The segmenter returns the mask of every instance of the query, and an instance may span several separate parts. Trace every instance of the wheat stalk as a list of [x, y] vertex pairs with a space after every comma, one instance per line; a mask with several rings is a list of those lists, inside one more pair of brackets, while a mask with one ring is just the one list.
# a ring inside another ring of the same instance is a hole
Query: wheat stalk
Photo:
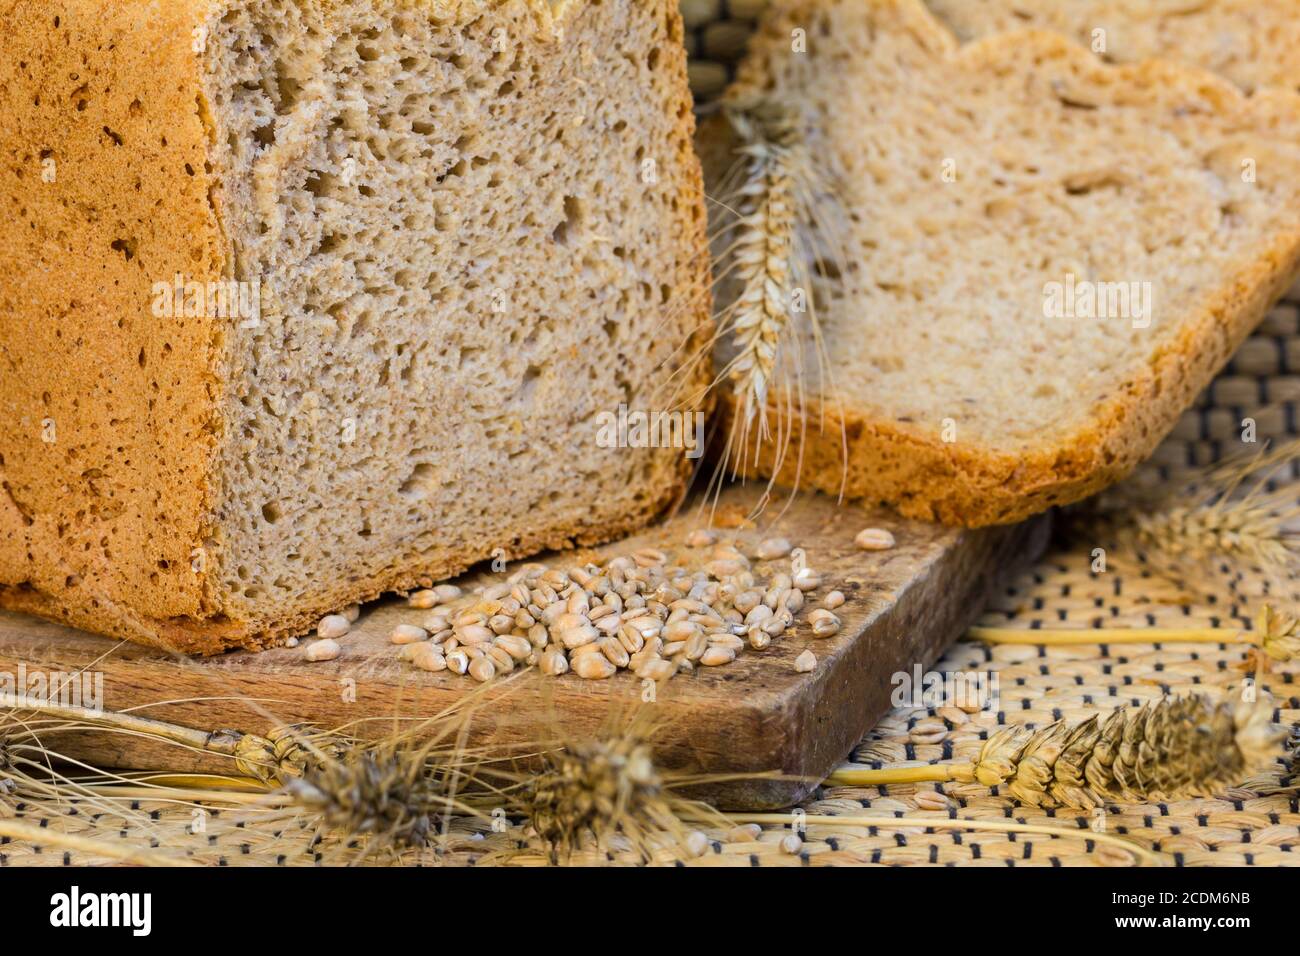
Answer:
[[48, 736], [82, 729], [83, 723], [66, 715], [47, 720], [46, 712], [32, 708], [13, 706], [25, 700], [3, 691], [0, 695], [0, 707], [6, 711], [0, 718], [0, 802], [10, 793], [25, 799], [63, 799], [90, 794], [78, 782], [63, 773], [64, 764], [75, 763], [65, 756], [50, 749], [45, 742]]
[[[253, 823], [272, 834], [292, 823], [316, 829], [319, 840], [341, 845], [355, 863], [377, 854], [423, 846], [432, 835], [436, 814], [482, 815], [457, 793], [475, 781], [476, 761], [487, 759], [465, 746], [472, 703], [483, 695], [480, 691], [445, 711], [373, 743], [359, 740], [339, 731], [323, 733], [304, 725], [281, 726], [265, 736], [230, 730], [198, 730], [133, 714], [101, 711], [0, 693], [0, 707], [9, 708], [11, 720], [19, 711], [57, 719], [44, 730], [114, 732], [142, 736], [197, 751], [231, 757], [241, 778], [174, 774], [116, 775], [81, 764], [89, 774], [77, 779], [61, 778], [61, 790], [37, 778], [22, 777], [23, 793], [58, 798], [60, 794], [100, 800], [102, 807], [111, 808], [115, 798], [244, 804], [250, 806], [255, 816], [236, 820], [232, 827], [243, 830]], [[14, 735], [0, 734], [0, 776], [12, 776], [16, 750]], [[32, 733], [29, 746], [49, 764], [52, 756]]]
[[[68, 776], [77, 769], [93, 769], [50, 748], [47, 737], [86, 730], [86, 722], [65, 717], [51, 718], [27, 708], [10, 708], [0, 716], [0, 836], [44, 847], [88, 854], [96, 858], [140, 865], [188, 865], [189, 859], [148, 847], [173, 846], [168, 829], [149, 816], [136, 803], [109, 798], [79, 776]], [[101, 840], [60, 830], [61, 817], [71, 806], [86, 819], [96, 820], [96, 827], [104, 832], [133, 831], [140, 836], [135, 847], [116, 840]], [[6, 814], [29, 815], [44, 809], [54, 812], [38, 826], [22, 820], [6, 818]], [[119, 775], [109, 775], [107, 779], [121, 780]]]
[[333, 735], [319, 734], [307, 725], [288, 725], [276, 728], [264, 736], [229, 729], [199, 730], [136, 714], [86, 708], [0, 691], [0, 708], [48, 716], [71, 722], [67, 727], [96, 728], [148, 737], [211, 754], [233, 758], [237, 772], [268, 787], [278, 786], [302, 777], [308, 768], [344, 751], [349, 744]]
[[1025, 644], [1039, 646], [1068, 646], [1110, 644], [1189, 643], [1240, 644], [1253, 648], [1266, 659], [1283, 663], [1300, 658], [1300, 624], [1295, 616], [1278, 610], [1271, 604], [1265, 604], [1258, 613], [1251, 631], [1213, 627], [1185, 628], [1162, 628], [1158, 627], [1046, 628], [972, 626], [967, 631], [967, 637], [993, 644]]
[[1216, 705], [1200, 695], [1185, 697], [1168, 697], [1137, 710], [1118, 708], [1105, 718], [1094, 716], [1073, 726], [1060, 721], [1039, 729], [1017, 726], [1002, 729], [988, 739], [975, 759], [966, 764], [879, 770], [847, 768], [835, 772], [827, 782], [834, 785], [861, 786], [930, 781], [968, 783], [1002, 787], [1020, 803], [1041, 808], [1093, 808], [1109, 800], [1140, 800], [1208, 794], [1217, 786], [1251, 776], [1277, 756], [1286, 732], [1271, 723], [1271, 709], [1266, 701]]

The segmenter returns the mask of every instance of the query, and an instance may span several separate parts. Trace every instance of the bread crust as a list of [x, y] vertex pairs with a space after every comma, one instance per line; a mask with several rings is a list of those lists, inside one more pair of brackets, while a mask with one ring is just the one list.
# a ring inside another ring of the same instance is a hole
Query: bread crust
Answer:
[[[1131, 377], [1074, 432], [1022, 454], [962, 442], [946, 443], [939, 434], [907, 423], [870, 416], [827, 400], [805, 399], [803, 423], [782, 422], [792, 400], [774, 389], [767, 406], [776, 433], [790, 432], [790, 444], [781, 456], [771, 442], [752, 441], [747, 454], [736, 456], [743, 474], [893, 507], [906, 517], [968, 527], [1013, 523], [1052, 507], [1080, 500], [1125, 477], [1150, 454], [1300, 272], [1300, 227], [1281, 232], [1262, 255], [1222, 281], [1198, 315], [1184, 317], [1174, 345], [1154, 350], [1139, 373]], [[1223, 78], [1164, 60], [1118, 66], [1099, 63], [1089, 52], [1056, 35], [1032, 30], [988, 38], [961, 47], [917, 0], [871, 0], [916, 33], [933, 53], [972, 64], [1006, 61], [1011, 50], [1022, 63], [1061, 58], [1082, 73], [1156, 94], [1183, 83], [1215, 101], [1225, 115], [1253, 114], [1262, 128], [1300, 130], [1300, 98], [1288, 91], [1266, 91], [1248, 99]], [[765, 89], [769, 81], [763, 65], [787, 51], [790, 25], [807, 23], [826, 0], [803, 0], [779, 5], [751, 47], [751, 56], [741, 68], [738, 83]], [[735, 420], [735, 396], [726, 395], [723, 403], [728, 425]], [[703, 153], [717, 153], [716, 144], [705, 144]]]
[[[255, 619], [231, 620], [201, 551], [217, 532], [213, 489], [223, 430], [222, 321], [154, 317], [149, 277], [179, 273], [198, 283], [229, 278], [231, 254], [206, 157], [215, 130], [202, 95], [202, 55], [193, 32], [224, 5], [203, 0], [159, 4], [142, 0], [19, 0], [0, 12], [0, 125], [19, 161], [0, 171], [0, 206], [25, 214], [0, 240], [0, 307], [10, 314], [0, 330], [0, 607], [52, 618], [93, 631], [192, 655], [268, 647], [305, 633], [327, 612], [457, 575], [489, 555], [494, 543], [396, 565], [364, 579], [335, 581], [298, 608], [270, 607]], [[694, 330], [689, 354], [703, 354], [711, 335], [711, 302], [702, 177], [691, 143], [695, 128], [683, 45], [664, 50], [661, 67], [673, 75], [678, 135], [680, 240], [693, 254], [690, 268], [676, 279], [675, 301], [686, 303], [682, 325]], [[603, 543], [642, 527], [682, 497], [693, 467], [683, 455], [666, 452], [648, 476], [645, 508], [611, 518], [530, 530], [505, 549], [507, 560], [544, 550]], [[586, 0], [554, 8], [543, 0], [526, 0], [542, 32], [562, 31]], [[706, 393], [711, 370], [701, 360], [683, 376], [701, 397]], [[683, 27], [675, 0], [654, 0], [679, 39]], [[64, 174], [42, 184], [42, 159], [53, 156]], [[57, 441], [41, 440], [45, 418], [56, 422]]]
[[0, 404], [0, 605], [24, 604], [23, 592], [44, 592], [65, 618], [107, 621], [117, 605], [156, 619], [204, 617], [213, 607], [205, 576], [191, 570], [191, 551], [203, 539], [210, 466], [216, 445], [214, 365], [219, 333], [209, 320], [163, 318], [152, 313], [149, 276], [182, 272], [200, 282], [222, 276], [223, 239], [208, 198], [211, 185], [204, 163], [208, 133], [195, 100], [197, 62], [192, 31], [206, 4], [103, 4], [92, 0], [11, 3], [0, 17], [0, 122], [17, 158], [0, 173], [0, 203], [19, 219], [0, 239], [0, 355], [6, 368]]

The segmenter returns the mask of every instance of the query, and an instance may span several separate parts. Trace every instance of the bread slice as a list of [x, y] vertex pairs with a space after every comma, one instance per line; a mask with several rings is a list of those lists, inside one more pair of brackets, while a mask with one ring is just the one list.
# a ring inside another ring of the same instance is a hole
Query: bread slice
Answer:
[[[742, 471], [894, 505], [907, 516], [969, 526], [1005, 523], [1084, 497], [1121, 478], [1146, 457], [1294, 277], [1300, 260], [1300, 98], [1290, 91], [1263, 90], [1248, 98], [1220, 77], [1164, 61], [1112, 67], [1058, 34], [1028, 31], [991, 37], [963, 46], [916, 0], [783, 0], [772, 6], [729, 95], [731, 103], [779, 99], [803, 109], [806, 154], [838, 182], [839, 224], [805, 223], [819, 257], [810, 267], [823, 347], [800, 322], [800, 340], [782, 351], [783, 375], [768, 396], [769, 431], [790, 441], [753, 441], [737, 459]], [[1086, 288], [1102, 297], [1088, 306]]]
[[1064, 33], [1112, 62], [1131, 63], [1157, 57], [1179, 60], [1219, 73], [1249, 92], [1267, 85], [1300, 90], [1300, 0], [1053, 0], [925, 0], [930, 9], [964, 41], [1000, 32], [1033, 27]]
[[710, 339], [705, 209], [675, 0], [436, 2], [432, 0], [12, 0], [0, 9], [0, 203], [10, 224], [0, 241], [0, 604], [114, 635], [201, 654], [264, 645], [307, 631], [324, 612], [457, 573], [476, 561], [610, 539], [648, 522], [681, 494], [691, 463], [683, 448], [607, 448], [599, 429], [621, 405], [650, 414], [697, 400], [710, 372], [682, 360]]

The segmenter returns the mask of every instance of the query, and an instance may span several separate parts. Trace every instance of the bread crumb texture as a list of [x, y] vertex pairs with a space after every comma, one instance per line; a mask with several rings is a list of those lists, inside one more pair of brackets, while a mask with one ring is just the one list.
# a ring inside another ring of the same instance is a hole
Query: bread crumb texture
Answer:
[[1218, 73], [1249, 92], [1268, 85], [1300, 90], [1300, 62], [1294, 54], [1300, 47], [1300, 0], [1068, 0], [926, 0], [927, 5], [962, 41], [1029, 27], [1054, 31], [1069, 36], [1107, 60], [1119, 63], [1132, 63], [1157, 57], [1178, 60]]
[[[961, 44], [916, 0], [798, 0], [774, 4], [737, 78], [740, 86], [780, 90], [816, 116], [817, 151], [839, 178], [843, 223], [811, 225], [812, 245], [833, 251], [813, 265], [823, 345], [808, 335], [787, 363], [799, 362], [808, 394], [803, 417], [789, 420], [800, 399], [774, 393], [769, 402], [775, 433], [793, 436], [777, 479], [891, 505], [910, 517], [974, 526], [1012, 522], [1054, 505], [1078, 500], [1123, 477], [1147, 456], [1295, 276], [1300, 262], [1300, 96], [1282, 89], [1245, 95], [1223, 78], [1163, 60], [1116, 67], [1057, 34], [1025, 30]], [[775, 443], [769, 440], [750, 454], [750, 473], [771, 475]], [[707, 137], [724, 135], [722, 124], [706, 129]], [[808, 53], [791, 52], [805, 36]]]
[[624, 405], [649, 411], [698, 406], [710, 369], [685, 357], [703, 353], [710, 334], [705, 213], [676, 0], [463, 0], [221, 0], [172, 3], [20, 0], [0, 11], [0, 201], [11, 224], [0, 238], [0, 604], [114, 635], [200, 654], [268, 645], [309, 630], [325, 612], [458, 573], [480, 560], [608, 540], [647, 523], [681, 494], [690, 466], [681, 448], [609, 448], [598, 442], [600, 416]]

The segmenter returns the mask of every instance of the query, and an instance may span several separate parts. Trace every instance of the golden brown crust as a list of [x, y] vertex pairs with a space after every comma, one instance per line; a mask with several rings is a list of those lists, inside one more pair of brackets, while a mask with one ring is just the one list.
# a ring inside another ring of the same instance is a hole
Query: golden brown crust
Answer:
[[[220, 432], [222, 326], [216, 320], [156, 318], [151, 311], [152, 280], [177, 273], [199, 283], [224, 276], [228, 251], [205, 163], [209, 135], [193, 32], [209, 10], [206, 2], [23, 0], [0, 12], [0, 123], [18, 148], [17, 160], [0, 171], [0, 206], [15, 214], [17, 226], [0, 237], [0, 369], [0, 606], [53, 618], [93, 631], [186, 653], [213, 654], [237, 647], [262, 648], [308, 631], [326, 612], [461, 573], [486, 553], [439, 554], [360, 580], [335, 581], [299, 608], [270, 608], [257, 620], [229, 620], [203, 566], [191, 560], [212, 532], [210, 487]], [[692, 147], [694, 123], [682, 43], [667, 46], [662, 67], [676, 75], [676, 147], [685, 173], [680, 180], [681, 240], [694, 256], [676, 291], [692, 320], [694, 354], [705, 355], [712, 313], [702, 177]], [[505, 550], [509, 560], [542, 550], [603, 543], [642, 527], [681, 498], [692, 466], [679, 452], [666, 452], [648, 480], [646, 507], [610, 520], [565, 525], [524, 534]], [[683, 32], [675, 0], [658, 0], [675, 42]], [[701, 360], [687, 377], [702, 397], [712, 370]], [[52, 184], [41, 183], [42, 158], [54, 157], [60, 173]], [[41, 421], [54, 419], [57, 441], [42, 441]], [[533, 0], [540, 25], [552, 23], [548, 5]]]
[[211, 606], [203, 576], [191, 570], [191, 551], [201, 539], [209, 462], [217, 439], [212, 427], [214, 331], [207, 320], [154, 316], [150, 277], [181, 272], [201, 281], [221, 274], [221, 236], [207, 199], [206, 132], [195, 98], [197, 66], [191, 33], [197, 8], [189, 4], [101, 3], [96, 0], [12, 3], [0, 18], [0, 120], [17, 155], [0, 172], [0, 202], [14, 221], [0, 239], [0, 351], [5, 369], [0, 408], [0, 604], [18, 603], [11, 588], [35, 589], [90, 622], [117, 604], [155, 618], [204, 615]]
[[[815, 401], [806, 402], [805, 426], [796, 426], [775, 478], [780, 484], [810, 486], [829, 493], [891, 506], [907, 517], [969, 527], [1012, 523], [1056, 505], [1078, 501], [1125, 477], [1151, 452], [1300, 272], [1300, 226], [1279, 234], [1265, 254], [1224, 279], [1199, 315], [1183, 318], [1176, 344], [1156, 351], [1139, 374], [1122, 383], [1084, 426], [1027, 454], [1012, 454], [967, 443], [945, 443], [936, 432]], [[1134, 89], [1158, 91], [1181, 83], [1192, 85], [1235, 118], [1251, 112], [1261, 129], [1294, 131], [1300, 123], [1300, 98], [1288, 91], [1265, 91], [1248, 100], [1227, 81], [1190, 67], [1158, 60], [1124, 67], [1105, 65], [1063, 38], [1037, 31], [987, 38], [958, 49], [950, 36], [914, 1], [884, 3], [911, 29], [920, 31], [935, 51], [977, 64], [985, 58], [1004, 61], [1010, 48], [1023, 64], [1064, 57], [1084, 73], [1101, 76], [1108, 84], [1132, 84]], [[742, 83], [766, 85], [765, 65], [788, 49], [789, 22], [806, 22], [826, 0], [782, 4], [782, 13], [767, 22], [740, 74]], [[750, 477], [771, 477], [779, 455], [772, 443], [755, 443], [737, 460], [750, 463], [741, 470]], [[778, 422], [788, 399], [775, 393], [769, 398], [769, 412]], [[731, 395], [723, 400], [728, 421], [735, 415]]]

